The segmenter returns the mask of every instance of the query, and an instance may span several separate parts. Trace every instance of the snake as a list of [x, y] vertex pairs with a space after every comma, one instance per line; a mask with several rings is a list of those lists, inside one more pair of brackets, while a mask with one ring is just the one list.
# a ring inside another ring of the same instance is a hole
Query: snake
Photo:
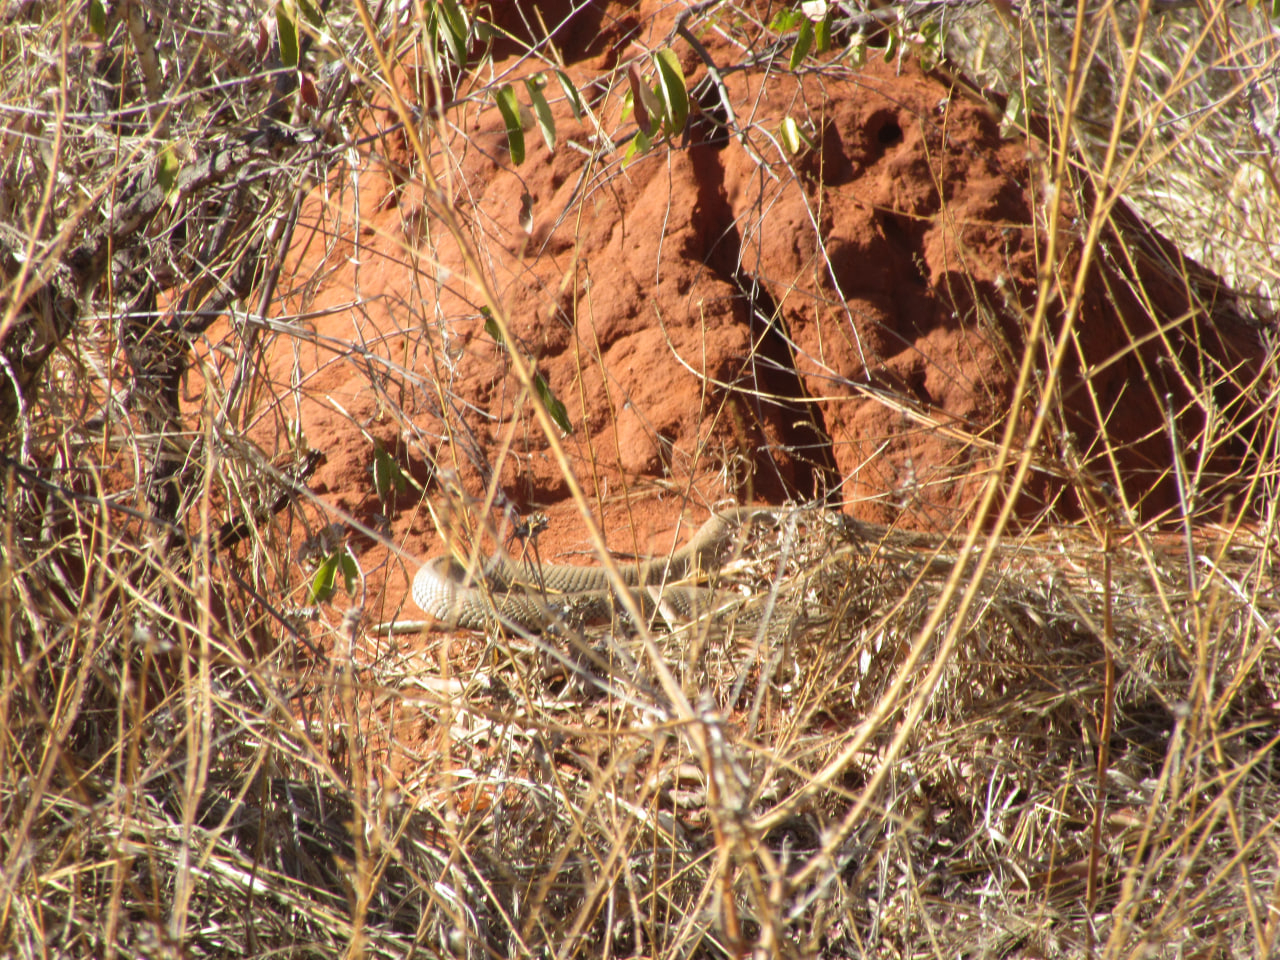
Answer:
[[[450, 554], [428, 561], [419, 568], [412, 583], [412, 599], [426, 613], [442, 623], [466, 629], [480, 629], [496, 620], [532, 632], [542, 632], [564, 615], [591, 622], [609, 618], [618, 609], [615, 582], [604, 567], [536, 563], [527, 559], [516, 561], [500, 553], [480, 560], [473, 570]], [[777, 507], [735, 507], [713, 513], [685, 546], [670, 555], [635, 564], [617, 564], [622, 583], [646, 620], [658, 612], [669, 619], [669, 613], [688, 620], [711, 608], [715, 592], [704, 588], [673, 585], [697, 573], [711, 574], [718, 570], [736, 530], [759, 516], [776, 517]]]

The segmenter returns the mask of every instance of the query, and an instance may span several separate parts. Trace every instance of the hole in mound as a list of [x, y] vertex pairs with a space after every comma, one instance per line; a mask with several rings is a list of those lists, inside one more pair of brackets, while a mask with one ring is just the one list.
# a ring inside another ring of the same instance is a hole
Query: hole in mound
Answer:
[[896, 122], [890, 121], [884, 124], [876, 133], [876, 139], [883, 146], [890, 146], [901, 142], [903, 138], [903, 132], [900, 126]]

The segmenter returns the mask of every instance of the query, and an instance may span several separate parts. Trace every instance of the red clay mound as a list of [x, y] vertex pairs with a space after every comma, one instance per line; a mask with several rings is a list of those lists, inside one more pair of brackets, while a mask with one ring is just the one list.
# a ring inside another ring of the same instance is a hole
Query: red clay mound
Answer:
[[[567, 20], [541, 4], [569, 74], [602, 127], [575, 118], [554, 81], [547, 87], [559, 139], [553, 154], [532, 128], [523, 165], [511, 164], [502, 119], [489, 94], [449, 114], [451, 139], [428, 144], [447, 204], [466, 226], [480, 260], [468, 264], [431, 210], [401, 131], [380, 137], [358, 171], [336, 169], [305, 206], [291, 270], [306, 282], [294, 296], [320, 341], [280, 340], [271, 372], [279, 385], [295, 384], [305, 435], [329, 455], [320, 479], [329, 499], [367, 523], [380, 508], [368, 475], [376, 437], [417, 476], [483, 499], [491, 481], [519, 510], [546, 509], [554, 523], [541, 545], [544, 560], [586, 547], [562, 476], [499, 343], [486, 331], [473, 271], [483, 270], [510, 315], [515, 348], [534, 362], [574, 428], [564, 441], [570, 467], [601, 510], [614, 547], [644, 551], [665, 546], [689, 495], [694, 526], [715, 499], [827, 498], [866, 519], [944, 528], [959, 521], [985, 482], [1008, 419], [1047, 244], [1046, 172], [1038, 145], [1001, 137], [992, 107], [910, 63], [814, 64], [799, 77], [780, 59], [726, 72], [725, 85], [746, 144], [724, 132], [725, 109], [698, 53], [672, 32], [675, 7], [647, 2], [634, 6], [591, 4]], [[1168, 424], [1197, 476], [1199, 505], [1223, 493], [1253, 444], [1241, 391], [1262, 369], [1260, 335], [1227, 311], [1208, 311], [1215, 285], [1122, 210], [1123, 231], [1105, 230], [1061, 365], [1063, 384], [1019, 505], [1022, 516], [1078, 516], [1083, 496], [1107, 497], [1120, 490], [1146, 518], [1178, 504]], [[633, 120], [620, 116], [628, 61], [652, 73], [646, 50], [674, 48], [699, 105], [686, 136], [622, 163]], [[1051, 354], [1089, 226], [1082, 197], [1063, 199], [1051, 282], [1057, 284], [1039, 357]], [[400, 510], [391, 522], [410, 555], [440, 552], [423, 513]], [[744, 61], [733, 26], [698, 35], [722, 71]], [[520, 79], [545, 65], [498, 46], [496, 68], [527, 102]], [[792, 156], [777, 133], [791, 117], [812, 144]], [[521, 34], [516, 4], [495, 5], [506, 28]], [[368, 124], [390, 129], [397, 118], [382, 110]], [[1025, 435], [1038, 390], [1016, 423]], [[403, 574], [391, 574], [389, 596], [403, 591]]]

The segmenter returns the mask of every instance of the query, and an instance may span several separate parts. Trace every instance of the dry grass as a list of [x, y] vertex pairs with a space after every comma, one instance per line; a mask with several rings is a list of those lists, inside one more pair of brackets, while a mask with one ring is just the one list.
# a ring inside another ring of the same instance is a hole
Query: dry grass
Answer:
[[[1102, 503], [1080, 526], [1011, 528], [1007, 511], [1053, 417], [1054, 378], [1071, 337], [1027, 347], [1050, 362], [1019, 397], [1033, 413], [1026, 452], [1003, 440], [1014, 485], [991, 483], [970, 530], [935, 539], [867, 529], [810, 509], [752, 533], [725, 584], [753, 598], [741, 630], [703, 624], [673, 635], [487, 636], [462, 657], [444, 641], [424, 652], [369, 633], [356, 615], [333, 623], [298, 601], [295, 544], [343, 514], [304, 496], [280, 514], [272, 500], [303, 482], [290, 461], [273, 463], [245, 438], [251, 425], [275, 418], [287, 432], [288, 393], [259, 379], [266, 335], [285, 332], [279, 320], [247, 324], [234, 376], [221, 380], [207, 364], [199, 432], [174, 409], [190, 342], [241, 296], [276, 317], [276, 275], [307, 180], [346, 145], [273, 140], [261, 125], [277, 90], [250, 53], [256, 26], [228, 7], [164, 6], [150, 41], [166, 69], [154, 89], [140, 41], [113, 85], [109, 52], [128, 47], [115, 18], [103, 50], [76, 38], [86, 12], [19, 7], [0, 33], [4, 289], [0, 344], [30, 336], [0, 376], [21, 386], [5, 415], [0, 580], [0, 945], [11, 956], [803, 956], [1272, 956], [1280, 929], [1280, 726], [1275, 364], [1235, 387], [1254, 408], [1236, 502], [1171, 534], [1132, 523], [1123, 503]], [[1075, 147], [1051, 183], [1104, 228], [1122, 197], [1193, 228], [1195, 253], [1251, 293], [1236, 308], [1263, 319], [1274, 302], [1277, 183], [1266, 137], [1247, 142], [1241, 94], [1273, 85], [1276, 56], [1257, 13], [1225, 6], [1151, 14], [1134, 49], [1135, 9], [1106, 3], [1078, 28], [1093, 73], [1076, 107], [1061, 21], [1040, 10], [946, 9], [966, 37], [991, 36], [975, 75], [1028, 93], [1054, 142]], [[207, 177], [129, 232], [102, 210], [145, 194], [160, 142], [245, 149], [237, 175]], [[407, 429], [397, 396], [430, 397], [435, 386], [368, 344], [335, 346], [340, 361], [365, 368]], [[374, 86], [387, 70], [356, 19], [332, 15], [333, 49]], [[323, 88], [316, 129], [353, 128], [367, 87], [343, 88], [339, 70]], [[1036, 319], [1056, 301], [1071, 328], [1072, 277], [1040, 291]], [[156, 296], [185, 295], [188, 326], [168, 328]], [[475, 257], [475, 235], [444, 206], [440, 223]], [[1185, 506], [1198, 502], [1193, 456], [1178, 477]], [[1100, 234], [1084, 234], [1077, 271], [1099, 255]], [[1207, 430], [1201, 443], [1226, 449], [1239, 437]], [[554, 451], [558, 432], [538, 404], [533, 407]], [[480, 290], [502, 326], [500, 298]], [[415, 176], [431, 171], [418, 143]], [[769, 19], [744, 2], [743, 19]]]

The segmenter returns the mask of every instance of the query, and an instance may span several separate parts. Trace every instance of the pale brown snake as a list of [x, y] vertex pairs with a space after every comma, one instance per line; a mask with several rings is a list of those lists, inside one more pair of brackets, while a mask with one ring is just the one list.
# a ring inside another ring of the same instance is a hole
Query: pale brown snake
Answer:
[[[416, 572], [411, 593], [418, 606], [437, 620], [465, 628], [479, 628], [497, 619], [532, 631], [542, 631], [561, 614], [570, 612], [588, 622], [609, 617], [614, 604], [613, 585], [604, 567], [533, 563], [529, 560], [516, 562], [500, 554], [483, 560], [474, 574], [450, 555], [430, 560]], [[696, 587], [666, 586], [699, 571], [716, 571], [735, 530], [757, 516], [776, 516], [781, 509], [766, 507], [737, 507], [712, 514], [686, 546], [670, 555], [639, 563], [617, 563], [624, 585], [645, 617], [664, 607], [687, 619], [712, 602], [713, 592]]]

